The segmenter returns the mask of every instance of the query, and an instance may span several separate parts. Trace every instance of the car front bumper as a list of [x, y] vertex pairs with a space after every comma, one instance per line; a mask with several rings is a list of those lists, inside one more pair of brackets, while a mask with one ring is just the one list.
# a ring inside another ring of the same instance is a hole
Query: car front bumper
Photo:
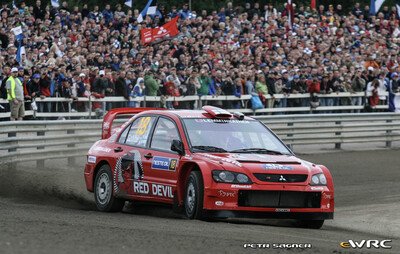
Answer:
[[223, 218], [230, 217], [265, 218], [312, 219], [316, 220], [327, 219], [333, 219], [334, 207], [334, 193], [326, 186], [315, 186], [287, 184], [279, 184], [263, 185], [259, 184], [245, 185], [225, 184], [217, 183], [205, 189], [203, 207], [210, 216]]

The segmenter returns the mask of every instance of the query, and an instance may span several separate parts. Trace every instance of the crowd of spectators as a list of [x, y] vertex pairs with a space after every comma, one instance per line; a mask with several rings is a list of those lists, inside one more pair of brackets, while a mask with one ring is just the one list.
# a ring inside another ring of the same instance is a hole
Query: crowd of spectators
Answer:
[[[119, 5], [112, 7], [108, 5], [101, 11], [98, 6], [70, 6], [65, 2], [57, 9], [38, 0], [34, 6], [26, 6], [24, 2], [16, 1], [17, 5], [3, 4], [0, 9], [0, 63], [3, 97], [5, 92], [5, 83], [13, 67], [18, 67], [18, 76], [23, 84], [25, 99], [62, 96], [69, 98], [87, 97], [122, 96], [126, 98], [141, 96], [233, 95], [239, 97], [244, 94], [259, 96], [265, 107], [292, 107], [309, 105], [309, 99], [290, 99], [290, 95], [299, 93], [324, 94], [343, 92], [366, 92], [370, 106], [387, 103], [388, 97], [381, 95], [387, 90], [391, 95], [399, 91], [400, 56], [398, 52], [400, 45], [400, 26], [396, 8], [384, 6], [376, 15], [369, 15], [369, 6], [361, 7], [358, 2], [350, 12], [343, 12], [341, 5], [320, 6], [314, 10], [307, 6], [295, 6], [295, 16], [291, 25], [284, 4], [278, 6], [247, 3], [243, 6], [234, 6], [230, 3], [216, 11], [190, 11], [188, 5], [167, 7], [160, 5], [156, 15], [146, 16], [142, 23], [138, 23], [139, 10]], [[154, 27], [164, 24], [176, 16], [180, 17], [178, 24], [179, 36], [144, 46], [140, 41], [140, 28]], [[319, 98], [319, 105], [329, 106], [340, 105], [361, 105], [365, 103], [362, 97], [343, 98]], [[195, 103], [165, 103], [161, 100], [161, 107], [193, 108]], [[238, 102], [220, 101], [215, 104], [227, 108], [237, 108], [249, 106]], [[11, 30], [18, 26], [22, 27], [24, 39], [19, 43]], [[137, 107], [141, 104], [127, 101], [122, 103], [108, 105], [108, 107], [125, 106]], [[50, 111], [54, 105], [39, 102], [39, 111]], [[16, 56], [19, 45], [26, 49], [17, 63]], [[288, 99], [264, 99], [277, 94], [284, 94]], [[76, 110], [87, 110], [84, 105], [78, 105]], [[57, 110], [66, 110], [63, 106]]]

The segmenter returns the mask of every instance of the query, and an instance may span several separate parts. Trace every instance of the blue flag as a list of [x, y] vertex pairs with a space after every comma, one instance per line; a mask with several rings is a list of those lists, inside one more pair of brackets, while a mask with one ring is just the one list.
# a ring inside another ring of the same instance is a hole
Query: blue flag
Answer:
[[371, 15], [375, 15], [376, 14], [375, 5], [375, 0], [371, 0], [370, 3], [370, 7], [369, 14]]
[[148, 0], [147, 4], [146, 5], [139, 15], [138, 19], [136, 20], [140, 23], [142, 22], [144, 17], [146, 16], [148, 8], [149, 8], [152, 3], [153, 0]]

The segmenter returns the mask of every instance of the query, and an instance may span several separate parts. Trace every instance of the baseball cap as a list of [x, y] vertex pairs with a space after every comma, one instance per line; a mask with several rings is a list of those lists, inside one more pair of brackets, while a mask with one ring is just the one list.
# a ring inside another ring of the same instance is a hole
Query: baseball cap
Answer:
[[105, 75], [105, 71], [104, 70], [100, 70], [99, 73], [99, 75]]
[[40, 79], [40, 74], [37, 73], [33, 75], [33, 79]]
[[299, 75], [294, 75], [293, 79], [294, 78], [295, 79], [299, 79]]
[[11, 72], [18, 72], [18, 68], [14, 67], [11, 69]]
[[84, 77], [87, 76], [83, 73], [80, 73], [79, 76], [80, 77]]
[[369, 66], [368, 69], [368, 71], [374, 71], [374, 68], [371, 66]]
[[395, 76], [399, 76], [398, 73], [395, 72], [391, 74], [391, 78], [394, 78]]

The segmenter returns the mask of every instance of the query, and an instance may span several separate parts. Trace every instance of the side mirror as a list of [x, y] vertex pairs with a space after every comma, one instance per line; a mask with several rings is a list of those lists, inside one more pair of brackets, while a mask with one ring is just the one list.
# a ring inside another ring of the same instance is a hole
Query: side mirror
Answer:
[[178, 152], [179, 155], [184, 155], [184, 150], [183, 143], [179, 140], [174, 140], [176, 139], [172, 140], [171, 146], [171, 150], [174, 151]]
[[289, 150], [293, 153], [294, 153], [293, 146], [292, 144], [285, 144], [288, 149], [289, 147]]

